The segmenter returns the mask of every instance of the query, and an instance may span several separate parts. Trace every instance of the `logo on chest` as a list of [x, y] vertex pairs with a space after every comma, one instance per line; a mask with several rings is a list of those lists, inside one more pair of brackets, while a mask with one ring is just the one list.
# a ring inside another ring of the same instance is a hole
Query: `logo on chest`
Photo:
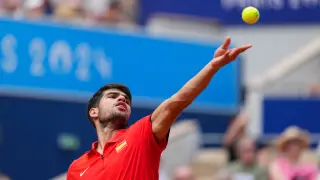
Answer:
[[127, 144], [126, 140], [121, 141], [119, 144], [117, 144], [115, 149], [117, 153], [118, 153], [127, 147]]

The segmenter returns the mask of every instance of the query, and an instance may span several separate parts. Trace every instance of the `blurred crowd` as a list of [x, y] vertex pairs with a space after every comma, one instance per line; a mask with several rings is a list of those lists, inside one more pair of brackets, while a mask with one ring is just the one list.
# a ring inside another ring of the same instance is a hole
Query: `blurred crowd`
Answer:
[[[247, 135], [246, 128], [250, 122], [249, 117], [244, 109], [243, 109], [235, 119], [231, 123], [225, 134], [223, 141], [223, 146], [227, 153], [228, 160], [227, 165], [216, 172], [215, 180], [270, 180], [316, 180], [320, 179], [320, 163], [319, 159], [320, 155], [320, 144], [318, 144], [318, 149], [316, 152], [310, 147], [311, 143], [311, 138], [308, 131], [296, 126], [288, 126], [281, 134], [266, 141], [254, 139]], [[316, 97], [320, 96], [320, 85], [311, 85], [309, 92], [310, 96]]]
[[308, 132], [296, 126], [291, 126], [284, 130], [284, 132], [267, 144], [262, 145], [257, 141], [244, 135], [243, 131], [244, 125], [248, 122], [243, 113], [240, 117], [236, 118], [226, 134], [224, 146], [229, 150], [229, 159], [228, 166], [217, 173], [216, 179], [223, 180], [239, 179], [248, 180], [254, 179], [257, 180], [265, 180], [269, 179], [278, 180], [283, 180], [287, 179], [294, 180], [316, 180], [318, 177], [317, 159], [310, 159], [303, 157], [309, 149], [310, 139]]
[[224, 138], [224, 146], [228, 151], [228, 166], [217, 172], [216, 179], [219, 180], [230, 180], [234, 179], [245, 180], [249, 180], [253, 179], [258, 180], [266, 180], [270, 179], [277, 180], [315, 180], [319, 177], [318, 163], [317, 159], [312, 158], [315, 156], [308, 157], [307, 152], [313, 152], [309, 149], [310, 143], [309, 133], [305, 130], [295, 126], [291, 126], [286, 129], [277, 137], [265, 144], [258, 141], [247, 136], [244, 130], [248, 122], [248, 118], [244, 113], [240, 113], [238, 117], [231, 124]]
[[[212, 180], [296, 180], [316, 180], [320, 179], [318, 160], [319, 154], [309, 148], [310, 144], [310, 138], [308, 132], [296, 126], [291, 126], [286, 129], [277, 137], [276, 137], [268, 143], [264, 144], [246, 135], [243, 130], [248, 120], [242, 112], [233, 122], [224, 136], [224, 148], [227, 153], [227, 161], [225, 165], [221, 165], [218, 169], [211, 169], [215, 172]], [[183, 166], [176, 169], [173, 175], [173, 180], [193, 180], [197, 179], [191, 166]], [[170, 180], [163, 175], [160, 173], [160, 180]]]
[[2, 16], [7, 16], [15, 18], [21, 18], [36, 19], [49, 17], [58, 20], [62, 21], [85, 22], [99, 24], [110, 24], [121, 23], [134, 24], [136, 15], [136, 5], [135, 0], [0, 0], [0, 11]]

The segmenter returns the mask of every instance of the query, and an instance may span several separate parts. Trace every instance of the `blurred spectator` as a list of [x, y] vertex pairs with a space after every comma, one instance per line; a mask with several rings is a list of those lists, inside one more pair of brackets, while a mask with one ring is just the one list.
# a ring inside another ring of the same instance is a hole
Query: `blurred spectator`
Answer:
[[135, 0], [51, 0], [55, 10], [54, 14], [56, 18], [64, 20], [82, 20], [85, 22], [96, 24], [113, 24], [127, 22], [131, 23], [135, 19], [133, 19], [135, 12]]
[[259, 165], [263, 168], [268, 168], [269, 166], [272, 162], [275, 157], [276, 157], [277, 153], [277, 149], [275, 148], [274, 141], [268, 143], [262, 148], [258, 151], [258, 155], [257, 159], [259, 163]]
[[46, 14], [47, 9], [49, 6], [49, 4], [47, 0], [2, 0], [1, 3], [0, 7], [1, 11], [1, 15], [5, 16], [9, 16], [15, 18], [21, 18], [25, 17], [30, 18], [41, 18], [45, 16]]
[[238, 142], [236, 147], [237, 153], [239, 160], [236, 161], [231, 163], [227, 168], [228, 171], [232, 177], [232, 179], [247, 180], [264, 180], [268, 179], [268, 175], [266, 170], [260, 167], [257, 160], [256, 146], [254, 140], [248, 137], [242, 137]]
[[84, 6], [85, 16], [90, 22], [99, 23], [116, 24], [120, 23], [131, 24], [135, 21], [136, 7], [135, 9], [136, 1], [137, 0], [84, 0]]
[[216, 173], [214, 179], [217, 180], [232, 180], [232, 177], [230, 173], [227, 169], [223, 169], [219, 171], [218, 170], [217, 175]]
[[55, 18], [57, 18], [61, 20], [75, 20], [81, 18], [83, 15], [82, 1], [80, 0], [51, 0], [51, 5], [52, 5], [54, 10], [54, 14]]
[[320, 85], [318, 84], [314, 84], [316, 85], [312, 85], [311, 84], [310, 91], [311, 96], [320, 96]]
[[25, 0], [24, 5], [23, 3], [24, 14], [26, 17], [31, 18], [41, 18], [45, 16], [46, 11], [47, 1], [45, 0]]
[[180, 167], [175, 170], [173, 180], [195, 180], [195, 179], [192, 168], [191, 168], [188, 166], [182, 166]]
[[119, 0], [121, 3], [121, 11], [122, 21], [125, 22], [130, 23], [134, 23], [136, 21], [137, 11], [137, 0]]
[[25, 17], [30, 18], [42, 18], [48, 15], [53, 15], [56, 19], [65, 21], [86, 23], [95, 24], [126, 24], [133, 25], [135, 20], [136, 10], [136, 0], [0, 0], [0, 15], [9, 16], [15, 18], [21, 18]]
[[1, 3], [1, 15], [14, 17], [15, 18], [19, 18], [23, 16], [22, 4], [22, 0], [2, 0]]
[[90, 20], [90, 21], [102, 23], [105, 22], [111, 23], [115, 23], [121, 21], [121, 4], [119, 0], [85, 0], [84, 2], [84, 6], [85, 14], [86, 18]]
[[281, 135], [277, 141], [276, 145], [278, 150], [280, 154], [273, 162], [270, 167], [270, 175], [273, 180], [297, 179], [310, 180], [315, 180], [317, 175], [317, 171], [316, 167], [310, 164], [301, 163], [300, 160], [302, 153], [309, 145], [309, 138], [308, 133], [297, 127], [291, 126], [284, 131]]
[[320, 180], [320, 142], [319, 140], [316, 152], [317, 158], [317, 165], [318, 173], [317, 180]]
[[229, 157], [228, 161], [231, 162], [235, 161], [237, 158], [236, 145], [239, 139], [244, 136], [245, 132], [245, 128], [247, 123], [248, 123], [248, 117], [245, 112], [244, 110], [239, 113], [239, 114], [231, 123], [229, 126], [227, 131], [224, 137], [223, 143], [225, 148], [227, 149]]
[[5, 175], [0, 173], [0, 180], [10, 180], [10, 178], [9, 177]]

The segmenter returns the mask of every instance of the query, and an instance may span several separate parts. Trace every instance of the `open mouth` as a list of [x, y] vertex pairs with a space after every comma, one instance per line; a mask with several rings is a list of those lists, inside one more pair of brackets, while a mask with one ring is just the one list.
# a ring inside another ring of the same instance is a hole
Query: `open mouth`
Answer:
[[126, 111], [127, 109], [126, 104], [122, 102], [120, 102], [115, 105], [121, 110]]

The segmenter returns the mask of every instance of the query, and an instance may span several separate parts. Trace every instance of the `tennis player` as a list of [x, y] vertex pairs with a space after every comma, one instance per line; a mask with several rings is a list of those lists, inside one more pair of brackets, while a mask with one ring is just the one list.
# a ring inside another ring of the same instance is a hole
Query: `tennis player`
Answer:
[[176, 93], [157, 107], [152, 114], [142, 118], [128, 128], [128, 122], [131, 112], [131, 94], [128, 88], [121, 84], [109, 84], [102, 87], [92, 96], [88, 103], [87, 115], [91, 123], [96, 129], [98, 140], [92, 144], [92, 149], [84, 154], [70, 165], [67, 176], [67, 180], [158, 180], [158, 172], [161, 154], [166, 147], [170, 128], [182, 111], [191, 104], [196, 97], [205, 89], [217, 71], [227, 64], [233, 61], [238, 55], [251, 47], [251, 45], [247, 45], [231, 49], [229, 47], [231, 40], [228, 36], [223, 45], [219, 47], [215, 53], [214, 57], [200, 72], [191, 79]]

